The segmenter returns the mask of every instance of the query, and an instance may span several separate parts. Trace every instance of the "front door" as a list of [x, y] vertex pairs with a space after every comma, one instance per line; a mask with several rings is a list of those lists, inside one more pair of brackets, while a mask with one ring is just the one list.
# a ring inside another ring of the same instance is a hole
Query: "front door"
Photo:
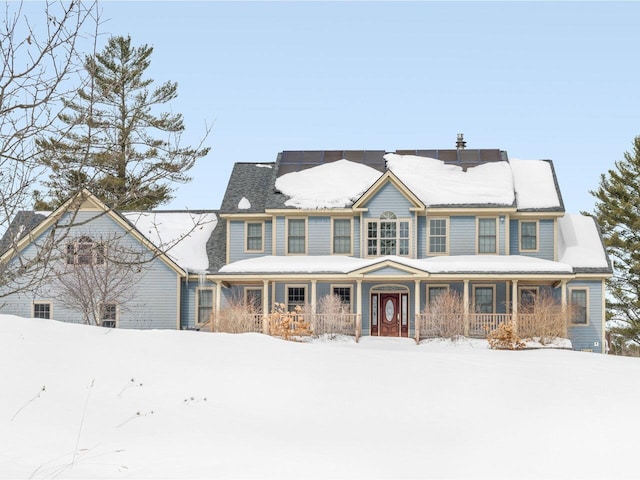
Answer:
[[400, 327], [399, 294], [380, 294], [380, 336], [399, 336]]

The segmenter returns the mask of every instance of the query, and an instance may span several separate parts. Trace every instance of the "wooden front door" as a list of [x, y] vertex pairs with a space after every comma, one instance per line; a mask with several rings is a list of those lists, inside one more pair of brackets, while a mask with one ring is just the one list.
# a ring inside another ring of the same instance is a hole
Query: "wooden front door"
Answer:
[[381, 336], [399, 336], [400, 327], [399, 294], [380, 294], [380, 319], [379, 323]]

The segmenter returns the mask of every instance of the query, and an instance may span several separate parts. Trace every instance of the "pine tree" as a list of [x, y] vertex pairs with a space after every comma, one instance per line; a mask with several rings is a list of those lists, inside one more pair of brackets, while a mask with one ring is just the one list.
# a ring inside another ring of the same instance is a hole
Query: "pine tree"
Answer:
[[175, 99], [177, 95], [177, 83], [168, 81], [156, 88], [150, 88], [154, 80], [143, 77], [149, 65], [153, 48], [147, 45], [132, 47], [130, 37], [117, 36], [110, 38], [103, 52], [85, 57], [84, 67], [87, 74], [87, 84], [79, 89], [77, 97], [65, 102], [65, 112], [58, 117], [68, 130], [63, 140], [40, 139], [38, 143], [43, 153], [41, 161], [51, 169], [50, 181], [43, 183], [48, 188], [47, 201], [36, 191], [36, 208], [55, 208], [81, 188], [87, 188], [110, 206], [121, 209], [150, 209], [167, 202], [172, 198], [171, 182], [185, 183], [190, 180], [186, 173], [198, 159], [206, 155], [210, 148], [180, 147], [180, 136], [184, 130], [182, 115], [165, 112], [155, 114], [152, 110]]
[[611, 330], [626, 339], [640, 343], [640, 135], [633, 140], [633, 152], [625, 152], [623, 160], [615, 162], [615, 168], [601, 175], [599, 189], [591, 192], [597, 199], [594, 213], [602, 229], [605, 246], [613, 263], [614, 275], [608, 282], [608, 317], [616, 320], [617, 326]]

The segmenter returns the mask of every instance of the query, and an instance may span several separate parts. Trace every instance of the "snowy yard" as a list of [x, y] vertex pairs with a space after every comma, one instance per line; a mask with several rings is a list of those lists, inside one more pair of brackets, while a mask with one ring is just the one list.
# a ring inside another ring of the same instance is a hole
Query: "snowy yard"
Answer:
[[484, 341], [457, 343], [431, 342], [418, 345], [407, 339], [363, 338], [358, 345], [351, 340], [295, 344], [256, 334], [234, 335], [171, 331], [124, 331], [0, 315], [0, 358], [2, 386], [0, 397], [0, 478], [277, 478], [638, 478], [637, 439], [640, 421], [633, 408], [640, 403], [640, 360], [561, 350], [507, 352], [489, 350]]

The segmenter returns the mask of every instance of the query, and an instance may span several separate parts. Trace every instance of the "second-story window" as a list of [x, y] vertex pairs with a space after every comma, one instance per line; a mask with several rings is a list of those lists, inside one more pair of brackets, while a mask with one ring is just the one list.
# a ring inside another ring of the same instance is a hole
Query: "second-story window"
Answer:
[[497, 253], [497, 218], [480, 218], [478, 221], [478, 253]]
[[537, 250], [537, 222], [533, 221], [528, 221], [524, 222], [520, 222], [520, 249], [524, 251], [532, 251]]
[[103, 244], [94, 242], [90, 236], [82, 236], [66, 245], [66, 263], [69, 265], [102, 265], [105, 261], [105, 247]]
[[248, 222], [246, 226], [246, 249], [249, 253], [249, 251], [263, 251], [263, 223], [259, 222]]
[[433, 218], [429, 219], [428, 234], [428, 248], [429, 254], [445, 254], [447, 251], [447, 219], [443, 218]]
[[351, 219], [333, 219], [333, 254], [351, 254]]
[[388, 211], [381, 214], [379, 220], [367, 220], [367, 256], [389, 255], [410, 256], [410, 219], [398, 219], [394, 213]]
[[306, 253], [306, 223], [305, 219], [288, 219], [287, 226], [287, 253], [292, 254], [302, 254]]

